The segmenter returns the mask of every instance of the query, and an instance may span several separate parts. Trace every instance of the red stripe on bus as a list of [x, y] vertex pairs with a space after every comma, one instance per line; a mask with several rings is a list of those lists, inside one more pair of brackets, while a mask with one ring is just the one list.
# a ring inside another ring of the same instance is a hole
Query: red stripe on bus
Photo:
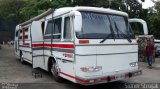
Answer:
[[24, 43], [24, 45], [28, 45], [29, 47], [30, 43]]
[[41, 46], [48, 47], [52, 47], [65, 48], [74, 48], [74, 45], [72, 44], [32, 44], [33, 47], [43, 47]]
[[25, 43], [21, 44], [18, 45], [23, 46], [30, 47], [30, 43]]
[[44, 44], [32, 44], [33, 48], [34, 47], [44, 46]]
[[71, 75], [65, 73], [60, 71], [60, 74], [62, 74], [66, 76], [76, 80], [82, 83], [88, 83], [89, 81], [90, 80], [81, 79]]
[[67, 74], [63, 72], [59, 72], [62, 74], [68, 77], [75, 79], [75, 77], [71, 75]]

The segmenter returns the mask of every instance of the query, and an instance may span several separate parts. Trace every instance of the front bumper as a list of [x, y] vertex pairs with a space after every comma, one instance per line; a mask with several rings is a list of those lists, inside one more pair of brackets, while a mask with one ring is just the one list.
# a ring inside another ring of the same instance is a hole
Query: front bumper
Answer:
[[76, 82], [83, 85], [90, 85], [104, 83], [111, 82], [115, 81], [122, 80], [129, 78], [130, 78], [141, 75], [142, 74], [142, 70], [140, 69], [137, 70], [128, 72], [119, 73], [117, 74], [109, 75], [105, 76], [96, 78], [84, 79], [85, 78], [76, 77]]

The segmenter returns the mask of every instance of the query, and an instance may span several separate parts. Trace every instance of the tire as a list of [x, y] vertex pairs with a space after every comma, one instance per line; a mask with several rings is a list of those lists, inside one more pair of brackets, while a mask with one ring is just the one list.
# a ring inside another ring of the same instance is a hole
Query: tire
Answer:
[[54, 61], [51, 65], [51, 66], [50, 70], [52, 75], [53, 75], [53, 77], [55, 80], [56, 81], [61, 83], [61, 81], [62, 83], [64, 79], [59, 76], [59, 71], [58, 64], [55, 62]]
[[155, 54], [155, 57], [158, 57], [158, 54]]

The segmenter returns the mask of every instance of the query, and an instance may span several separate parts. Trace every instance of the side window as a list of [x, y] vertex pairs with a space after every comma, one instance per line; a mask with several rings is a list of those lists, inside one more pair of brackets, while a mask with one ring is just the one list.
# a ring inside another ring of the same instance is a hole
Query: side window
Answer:
[[64, 36], [63, 34], [64, 39], [71, 39], [71, 24], [69, 16], [68, 18], [67, 16], [64, 20]]
[[22, 33], [22, 29], [20, 29], [20, 33]]
[[19, 39], [22, 40], [22, 29], [20, 29], [19, 32], [20, 32]]
[[18, 37], [18, 31], [16, 31], [16, 37]]
[[53, 27], [52, 22], [53, 24], [52, 20], [50, 21], [48, 21], [46, 29], [45, 35], [50, 34], [52, 34], [52, 27], [53, 29], [52, 25]]
[[25, 32], [28, 32], [28, 28], [29, 27], [25, 28]]
[[25, 39], [28, 39], [28, 35], [27, 36], [26, 34]]
[[45, 22], [42, 22], [41, 26], [42, 34], [43, 36], [44, 34], [44, 32]]
[[20, 36], [19, 38], [21, 41], [22, 37], [22, 36]]
[[61, 37], [61, 26], [62, 18], [57, 18], [59, 19], [55, 19], [54, 24], [53, 37], [53, 39], [60, 39]]
[[29, 28], [30, 27], [25, 27], [27, 28], [24, 28], [25, 33], [24, 38], [27, 39], [28, 39], [28, 36], [29, 32], [28, 34]]

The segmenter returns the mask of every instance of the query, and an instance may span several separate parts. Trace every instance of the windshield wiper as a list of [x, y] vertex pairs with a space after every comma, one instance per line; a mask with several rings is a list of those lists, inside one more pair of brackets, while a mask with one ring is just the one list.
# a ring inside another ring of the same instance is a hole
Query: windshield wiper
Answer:
[[115, 27], [117, 30], [119, 34], [119, 32], [123, 35], [121, 36], [125, 36], [123, 37], [126, 38], [128, 41], [129, 42], [131, 43], [132, 41], [129, 36], [128, 36], [125, 34], [120, 30], [118, 30], [117, 24], [114, 22]]
[[102, 43], [105, 41], [107, 40], [105, 39], [108, 39], [111, 35], [113, 39], [114, 38], [115, 40], [115, 35], [112, 27], [111, 26], [110, 24], [111, 29], [111, 33], [104, 38], [104, 39], [99, 42]]
[[[115, 41], [115, 35], [112, 27], [110, 22], [110, 26], [111, 33], [105, 37], [102, 41], [99, 42], [102, 43], [109, 37], [112, 36], [112, 39], [113, 37]], [[111, 19], [107, 16], [109, 20], [111, 22]]]
[[102, 43], [111, 36], [113, 35], [111, 32], [110, 34], [106, 36], [103, 40], [100, 41], [100, 43]]

